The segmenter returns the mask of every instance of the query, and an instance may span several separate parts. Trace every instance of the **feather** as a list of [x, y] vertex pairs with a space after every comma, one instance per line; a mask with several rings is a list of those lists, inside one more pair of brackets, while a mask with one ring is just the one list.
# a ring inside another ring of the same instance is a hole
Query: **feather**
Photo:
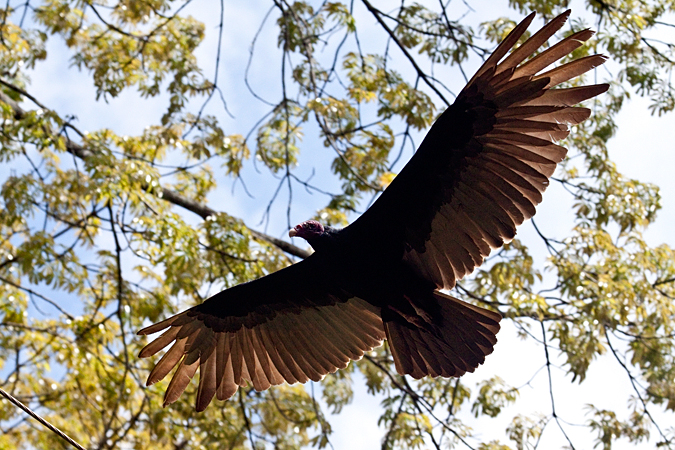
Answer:
[[199, 366], [199, 358], [189, 364], [185, 364], [185, 357], [178, 367], [166, 390], [164, 400], [164, 406], [175, 402], [184, 391], [196, 372], [196, 371]]
[[[297, 320], [299, 317], [295, 315], [294, 320], [293, 333], [289, 336], [292, 336], [300, 355], [306, 362], [310, 366], [315, 378], [310, 378], [314, 381], [320, 381], [325, 374], [333, 372], [334, 368], [326, 358], [321, 353], [316, 347], [316, 342], [309, 339], [307, 335], [306, 319], [301, 323]], [[305, 373], [309, 374], [307, 371]]]
[[217, 357], [215, 351], [211, 351], [206, 357], [202, 356], [199, 370], [200, 376], [199, 385], [196, 400], [196, 411], [204, 411], [216, 393], [217, 388], [216, 373], [216, 361]]
[[253, 346], [249, 339], [249, 335], [246, 327], [242, 327], [237, 333], [237, 339], [248, 376], [246, 379], [251, 382], [255, 389], [256, 385], [260, 386], [262, 384], [258, 377], [258, 369], [254, 352]]
[[543, 96], [547, 91], [543, 89], [548, 83], [548, 79], [541, 79], [522, 85], [517, 85], [512, 87], [497, 95], [492, 101], [500, 108], [505, 108], [513, 105], [517, 106], [526, 102], [531, 102], [529, 104], [547, 104], [545, 103], [533, 103], [537, 98]]
[[185, 346], [186, 338], [176, 341], [170, 349], [170, 350], [166, 352], [150, 373], [145, 385], [149, 386], [161, 380], [173, 369], [183, 356]]
[[513, 118], [527, 119], [539, 121], [546, 121], [556, 123], [578, 124], [590, 117], [591, 110], [587, 108], [556, 106], [544, 105], [546, 106], [528, 106], [512, 107], [497, 111], [494, 115], [497, 119], [496, 125], [507, 122]]
[[[478, 265], [482, 264], [482, 259], [480, 256], [480, 249], [473, 240], [469, 238], [465, 232], [457, 233], [456, 222], [452, 219], [452, 215], [447, 216], [447, 207], [445, 204], [432, 223], [432, 232], [429, 240], [439, 247], [443, 249], [444, 256], [447, 260], [455, 269], [456, 278], [460, 279], [472, 270]], [[454, 254], [454, 258], [448, 257]]]
[[228, 357], [226, 364], [222, 380], [221, 378], [217, 386], [216, 397], [220, 400], [226, 400], [233, 396], [237, 392], [239, 385], [234, 382], [234, 376], [233, 372], [231, 359]]
[[513, 52], [498, 66], [497, 73], [503, 70], [514, 68], [532, 54], [565, 24], [571, 12], [569, 9], [564, 12], [549, 22]]
[[515, 224], [502, 208], [494, 203], [491, 199], [486, 198], [483, 194], [472, 188], [467, 184], [461, 183], [455, 193], [456, 197], [463, 206], [465, 211], [470, 214], [474, 221], [480, 223], [480, 227], [496, 238], [495, 239], [501, 247], [504, 238], [512, 239], [515, 235]]
[[279, 352], [280, 349], [275, 345], [270, 328], [276, 325], [272, 324], [263, 324], [256, 329], [262, 339], [262, 341], [274, 366], [284, 380], [290, 384], [294, 384], [300, 380], [295, 376], [293, 371], [287, 366], [285, 360], [280, 357]]
[[398, 324], [392, 321], [385, 321], [384, 324], [385, 331], [391, 352], [394, 360], [396, 371], [400, 374], [410, 374], [415, 370], [411, 359], [409, 355], [410, 353], [406, 342], [399, 334], [399, 328]]
[[230, 359], [232, 367], [233, 375], [233, 382], [237, 385], [242, 385], [242, 375], [244, 371], [244, 363], [242, 351], [242, 345], [240, 342], [240, 333], [235, 333], [230, 336]]
[[[292, 379], [302, 383], [309, 381], [309, 376], [305, 374], [299, 363], [296, 361], [297, 351], [292, 344], [284, 339], [285, 331], [280, 332], [279, 325], [269, 328], [269, 336], [278, 350], [278, 353], [284, 364], [292, 374]], [[292, 382], [287, 379], [288, 383]]]
[[479, 69], [474, 76], [467, 84], [467, 88], [471, 86], [475, 80], [490, 69], [493, 69], [502, 58], [517, 42], [527, 29], [535, 16], [535, 13], [533, 12], [520, 22], [498, 46]]
[[590, 39], [595, 33], [593, 30], [585, 29], [574, 34], [561, 41], [517, 68], [513, 75], [514, 77], [531, 76], [562, 58], [583, 45], [586, 40]]
[[546, 90], [544, 94], [538, 97], [513, 103], [516, 106], [524, 105], [531, 106], [547, 105], [564, 106], [572, 106], [585, 100], [589, 99], [607, 91], [609, 87], [607, 84], [601, 84], [599, 85], [593, 85], [559, 89], [552, 89]]
[[554, 172], [557, 165], [556, 162], [550, 160], [534, 152], [532, 152], [520, 146], [511, 144], [501, 143], [491, 143], [485, 145], [486, 151], [501, 152], [516, 158], [529, 166], [533, 169], [547, 177], [550, 177]]
[[[220, 389], [221, 384], [225, 383], [226, 375], [226, 371], [229, 364], [230, 371], [231, 373], [230, 349], [230, 334], [221, 332], [216, 334], [216, 373], [217, 389]], [[219, 394], [217, 398], [221, 398]]]
[[180, 327], [172, 327], [164, 333], [154, 341], [144, 347], [139, 354], [139, 357], [142, 358], [152, 356], [175, 340], [177, 335], [180, 330]]
[[305, 329], [312, 337], [312, 341], [317, 348], [319, 353], [325, 358], [330, 366], [330, 373], [334, 372], [338, 368], [344, 368], [348, 365], [350, 358], [344, 355], [341, 349], [336, 346], [335, 342], [328, 337], [325, 329], [321, 329], [319, 325], [320, 318], [318, 310], [311, 310], [311, 316], [305, 323]]
[[486, 170], [493, 172], [495, 176], [493, 183], [497, 181], [497, 178], [501, 178], [503, 181], [507, 182], [523, 196], [524, 196], [531, 205], [536, 205], [542, 202], [542, 196], [540, 191], [536, 188], [526, 179], [519, 174], [509, 169], [503, 165], [493, 161], [486, 160], [485, 166]]
[[[275, 374], [272, 371], [268, 354], [266, 350], [258, 337], [258, 334], [255, 329], [246, 329], [249, 341], [255, 356], [257, 370], [256, 375], [260, 389], [254, 384], [254, 389], [261, 391], [266, 389], [273, 385], [276, 378]], [[266, 385], [268, 387], [261, 388]]]
[[142, 329], [136, 333], [139, 335], [144, 335], [153, 334], [169, 327], [170, 326], [174, 326], [176, 327], [181, 326], [193, 320], [189, 317], [188, 318], [187, 312], [183, 312], [155, 324]]
[[327, 310], [323, 309], [318, 311], [317, 318], [320, 327], [323, 325], [324, 332], [326, 332], [334, 344], [339, 347], [341, 352], [347, 356], [350, 360], [357, 360], [361, 358], [363, 354], [363, 352], [354, 341], [354, 340], [350, 338], [346, 330], [346, 326], [339, 321], [336, 321], [334, 317]]
[[279, 370], [277, 365], [272, 357], [272, 354], [276, 354], [276, 348], [268, 349], [262, 334], [263, 327], [261, 326], [253, 329], [253, 339], [260, 362], [268, 380], [273, 385], [278, 385], [284, 383], [284, 378]]
[[548, 78], [550, 82], [545, 86], [548, 88], [555, 86], [583, 74], [592, 69], [604, 63], [608, 58], [603, 55], [592, 55], [571, 62], [546, 72], [533, 78], [533, 80]]
[[345, 338], [353, 342], [356, 348], [358, 356], [353, 359], [357, 360], [361, 358], [365, 352], [370, 350], [372, 347], [366, 341], [359, 331], [358, 324], [354, 322], [350, 315], [344, 314], [342, 310], [326, 309], [323, 314], [334, 322], [343, 324], [341, 328]]

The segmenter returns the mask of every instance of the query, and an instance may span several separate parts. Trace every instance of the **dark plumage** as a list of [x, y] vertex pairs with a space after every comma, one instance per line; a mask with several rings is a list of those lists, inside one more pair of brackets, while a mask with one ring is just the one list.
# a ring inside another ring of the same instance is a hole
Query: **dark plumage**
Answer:
[[493, 351], [501, 317], [498, 313], [463, 302], [438, 290], [449, 289], [483, 262], [491, 250], [514, 238], [517, 225], [533, 216], [557, 164], [566, 155], [566, 149], [552, 142], [568, 136], [570, 124], [578, 124], [590, 116], [590, 110], [572, 106], [607, 90], [607, 84], [560, 89], [550, 89], [603, 63], [606, 57], [597, 55], [575, 60], [541, 74], [543, 70], [583, 44], [594, 33], [582, 30], [528, 60], [566, 21], [569, 11], [557, 17], [505, 58], [535, 16], [531, 14], [511, 32], [432, 127], [418, 151], [370, 209], [348, 227], [339, 231], [310, 220], [290, 230], [290, 235], [305, 238], [316, 251], [307, 259], [263, 278], [222, 291], [205, 302], [139, 332], [144, 335], [166, 330], [139, 353], [145, 358], [172, 344], [149, 375], [148, 384], [156, 383], [178, 366], [166, 392], [165, 405], [177, 400], [199, 367], [200, 377], [196, 408], [203, 411], [214, 396], [225, 400], [248, 382], [258, 391], [283, 383], [316, 381], [358, 359], [388, 338], [397, 371], [418, 378], [428, 375], [450, 377], [474, 370]]

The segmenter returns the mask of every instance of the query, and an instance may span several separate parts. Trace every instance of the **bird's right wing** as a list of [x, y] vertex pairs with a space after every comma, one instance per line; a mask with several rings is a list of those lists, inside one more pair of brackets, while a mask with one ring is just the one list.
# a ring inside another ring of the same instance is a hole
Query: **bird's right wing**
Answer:
[[320, 380], [327, 374], [346, 367], [350, 360], [358, 360], [367, 352], [380, 345], [385, 337], [379, 309], [341, 289], [331, 278], [329, 261], [315, 254], [305, 260], [262, 278], [230, 288], [212, 297], [201, 304], [142, 330], [137, 334], [144, 335], [165, 331], [142, 350], [139, 357], [150, 357], [171, 344], [149, 375], [147, 384], [151, 385], [163, 379], [173, 368], [178, 366], [165, 393], [164, 405], [175, 402], [186, 388], [199, 367], [200, 377], [196, 401], [196, 411], [203, 411], [215, 395], [220, 401], [230, 398], [240, 386], [250, 384], [258, 391], [267, 389], [272, 385]]
[[507, 56], [531, 23], [534, 13], [522, 21], [500, 44], [480, 68], [450, 107], [436, 121], [413, 157], [372, 206], [344, 231], [356, 237], [363, 236], [380, 240], [380, 247], [403, 248], [403, 261], [440, 289], [452, 289], [457, 281], [480, 266], [492, 249], [500, 247], [515, 236], [516, 227], [535, 214], [535, 206], [539, 203], [557, 164], [565, 157], [567, 150], [554, 142], [569, 135], [569, 125], [578, 124], [590, 116], [590, 109], [573, 106], [608, 90], [607, 84], [555, 89], [559, 84], [578, 76], [605, 62], [606, 56], [595, 55], [571, 61], [549, 70], [547, 68], [579, 47], [594, 34], [591, 30], [579, 31], [536, 55], [532, 56], [566, 21], [571, 12], [567, 11], [550, 22]]

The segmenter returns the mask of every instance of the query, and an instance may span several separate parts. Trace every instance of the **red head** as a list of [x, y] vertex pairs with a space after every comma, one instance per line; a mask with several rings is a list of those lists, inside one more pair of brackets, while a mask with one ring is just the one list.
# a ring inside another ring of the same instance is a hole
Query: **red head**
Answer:
[[317, 237], [323, 234], [325, 230], [322, 224], [314, 220], [308, 220], [296, 226], [289, 231], [289, 237], [299, 237], [303, 238], [308, 241], [312, 240]]

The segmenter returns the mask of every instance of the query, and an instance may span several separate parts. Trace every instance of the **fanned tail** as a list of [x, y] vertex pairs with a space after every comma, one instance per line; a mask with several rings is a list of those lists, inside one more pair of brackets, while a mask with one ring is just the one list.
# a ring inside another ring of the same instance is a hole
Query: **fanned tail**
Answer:
[[487, 355], [491, 353], [497, 341], [496, 335], [500, 328], [501, 314], [465, 302], [449, 295], [437, 291], [432, 295], [440, 307], [441, 319], [435, 318], [434, 324], [426, 323], [421, 327], [400, 319], [384, 321], [384, 326], [390, 348], [393, 355], [397, 371], [401, 374], [408, 374], [418, 379], [428, 375], [435, 377], [458, 377], [467, 372], [473, 372], [477, 366], [483, 363]]

